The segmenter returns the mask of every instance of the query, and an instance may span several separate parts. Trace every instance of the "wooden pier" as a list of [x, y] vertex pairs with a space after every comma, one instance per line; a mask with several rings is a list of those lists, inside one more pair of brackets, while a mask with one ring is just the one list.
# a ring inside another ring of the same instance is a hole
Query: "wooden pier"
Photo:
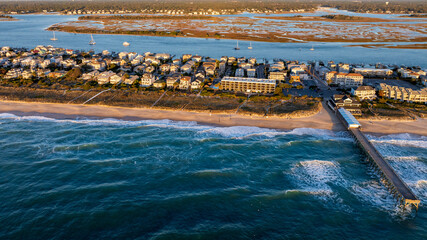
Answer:
[[358, 144], [368, 157], [371, 163], [378, 171], [383, 178], [386, 186], [397, 200], [405, 207], [410, 206], [414, 206], [418, 210], [419, 205], [420, 201], [407, 185], [393, 169], [390, 165], [387, 160], [385, 160], [372, 144], [360, 130], [361, 126], [354, 118], [349, 112], [343, 109], [338, 109], [336, 113], [338, 117], [346, 127], [356, 140]]

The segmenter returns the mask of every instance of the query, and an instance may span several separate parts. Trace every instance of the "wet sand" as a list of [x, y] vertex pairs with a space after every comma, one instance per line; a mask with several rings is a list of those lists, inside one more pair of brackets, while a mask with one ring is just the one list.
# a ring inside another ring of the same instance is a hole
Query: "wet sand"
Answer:
[[[339, 131], [345, 130], [332, 111], [326, 108], [322, 108], [320, 112], [310, 117], [296, 118], [263, 117], [232, 114], [212, 114], [204, 112], [192, 112], [143, 108], [131, 108], [110, 106], [96, 105], [61, 104], [53, 103], [42, 103], [9, 101], [0, 101], [0, 113], [11, 113], [20, 116], [42, 116], [60, 119], [66, 119], [87, 118], [94, 119], [113, 118], [127, 120], [162, 119], [168, 119], [176, 121], [194, 121], [201, 124], [227, 126], [252, 126], [279, 129], [312, 128]], [[427, 136], [427, 119], [422, 119], [415, 121], [373, 120], [361, 120], [362, 131], [382, 135], [385, 134], [409, 133]]]

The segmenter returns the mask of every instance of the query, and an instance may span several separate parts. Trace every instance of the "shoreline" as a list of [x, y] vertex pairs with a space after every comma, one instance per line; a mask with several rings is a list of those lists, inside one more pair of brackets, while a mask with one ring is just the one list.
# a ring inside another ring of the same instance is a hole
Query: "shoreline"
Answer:
[[[157, 120], [168, 119], [174, 121], [190, 121], [205, 125], [229, 127], [236, 126], [247, 126], [285, 130], [290, 130], [298, 128], [305, 128], [324, 129], [334, 131], [344, 131], [345, 129], [336, 117], [332, 111], [324, 107], [316, 114], [310, 117], [296, 118], [285, 118], [248, 116], [233, 114], [223, 114], [169, 110], [164, 110], [145, 108], [133, 108], [98, 105], [86, 105], [54, 103], [23, 102], [17, 101], [0, 101], [0, 113], [10, 113], [19, 116], [41, 116], [59, 119], [77, 119], [81, 117], [91, 119], [100, 119], [111, 118], [129, 121], [148, 120]], [[427, 136], [427, 119], [419, 119], [415, 121], [383, 120], [360, 120], [363, 132], [370, 134], [379, 135], [397, 134], [406, 133]]]

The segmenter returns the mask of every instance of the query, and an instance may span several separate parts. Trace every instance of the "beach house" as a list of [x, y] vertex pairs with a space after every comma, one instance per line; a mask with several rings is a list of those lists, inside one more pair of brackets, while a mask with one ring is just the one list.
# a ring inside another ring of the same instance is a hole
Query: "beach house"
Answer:
[[376, 93], [375, 89], [369, 86], [360, 86], [357, 88], [352, 88], [351, 92], [352, 94], [353, 95], [359, 97], [360, 100], [366, 100], [364, 99], [371, 100], [372, 100], [376, 98]]

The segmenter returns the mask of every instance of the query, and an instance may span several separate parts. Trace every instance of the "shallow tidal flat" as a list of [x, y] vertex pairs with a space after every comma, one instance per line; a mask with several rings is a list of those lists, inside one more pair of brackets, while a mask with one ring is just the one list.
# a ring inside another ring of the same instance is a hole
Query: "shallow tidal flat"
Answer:
[[17, 21], [19, 20], [15, 18], [10, 16], [4, 15], [0, 15], [0, 22], [3, 21]]
[[308, 42], [312, 41], [324, 42], [427, 42], [427, 21], [423, 19], [410, 20], [406, 19], [385, 19], [362, 17], [352, 17], [346, 16], [342, 17], [318, 16], [293, 16], [289, 17], [267, 16], [220, 16], [216, 17], [206, 16], [202, 17], [188, 16], [159, 16], [141, 15], [125, 16], [112, 15], [108, 16], [83, 16], [76, 21], [72, 21], [54, 24], [48, 30], [82, 33], [111, 34], [119, 34], [161, 36], [192, 37], [224, 39], [235, 39], [270, 42]]

